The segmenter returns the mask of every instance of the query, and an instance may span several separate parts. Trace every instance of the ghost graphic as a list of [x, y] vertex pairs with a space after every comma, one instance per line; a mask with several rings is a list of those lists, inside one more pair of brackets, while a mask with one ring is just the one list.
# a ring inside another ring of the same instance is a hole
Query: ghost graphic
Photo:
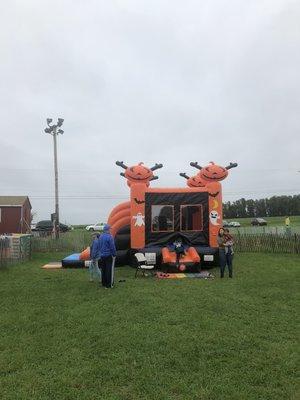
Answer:
[[133, 225], [138, 226], [144, 226], [145, 224], [144, 220], [145, 216], [143, 215], [139, 212], [138, 214], [137, 212], [137, 215], [132, 217], [134, 220], [135, 218], [135, 224]]
[[218, 223], [218, 219], [220, 219], [220, 217], [217, 211], [211, 211], [210, 214], [210, 220], [211, 224], [216, 226], [221, 224]]

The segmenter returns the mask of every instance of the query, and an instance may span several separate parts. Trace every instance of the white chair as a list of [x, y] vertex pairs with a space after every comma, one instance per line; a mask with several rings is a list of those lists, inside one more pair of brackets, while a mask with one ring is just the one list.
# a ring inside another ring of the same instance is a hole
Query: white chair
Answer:
[[145, 276], [145, 271], [149, 271], [152, 273], [153, 268], [154, 270], [154, 265], [149, 265], [147, 264], [147, 260], [144, 254], [142, 253], [137, 253], [136, 252], [135, 257], [137, 261], [137, 267], [135, 275], [135, 279], [137, 277], [138, 273], [138, 271], [142, 271], [143, 276]]

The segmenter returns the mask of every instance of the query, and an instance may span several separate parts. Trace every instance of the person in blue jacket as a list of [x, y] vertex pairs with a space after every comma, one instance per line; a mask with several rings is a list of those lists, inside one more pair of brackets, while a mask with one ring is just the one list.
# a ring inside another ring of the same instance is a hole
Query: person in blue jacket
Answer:
[[90, 282], [93, 282], [94, 278], [94, 276], [96, 276], [98, 281], [101, 282], [101, 272], [98, 265], [99, 264], [100, 254], [98, 243], [98, 235], [95, 233], [93, 233], [92, 238], [92, 243], [90, 247], [90, 251], [91, 259], [89, 266]]
[[100, 258], [100, 263], [102, 271], [102, 285], [106, 288], [112, 288], [114, 284], [114, 265], [116, 257], [116, 249], [114, 239], [110, 232], [110, 225], [106, 224], [103, 229], [103, 233], [99, 237], [97, 244], [100, 254], [101, 260]]

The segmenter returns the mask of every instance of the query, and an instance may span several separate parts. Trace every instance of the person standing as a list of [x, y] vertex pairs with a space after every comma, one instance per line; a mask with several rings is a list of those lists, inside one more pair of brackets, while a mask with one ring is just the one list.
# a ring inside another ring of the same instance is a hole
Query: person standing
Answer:
[[289, 216], [286, 216], [285, 220], [286, 234], [287, 236], [291, 236], [291, 233], [290, 220]]
[[101, 267], [102, 271], [102, 285], [106, 288], [112, 288], [114, 284], [114, 265], [116, 257], [116, 249], [114, 239], [110, 232], [110, 225], [105, 224], [103, 231], [98, 240], [98, 245], [101, 257], [100, 262]]
[[[232, 260], [232, 255], [231, 248], [229, 252], [227, 247], [230, 247], [228, 242], [228, 238], [225, 234], [224, 228], [220, 228], [218, 234], [217, 239], [219, 247], [219, 257], [220, 273], [220, 277], [224, 279], [224, 274], [227, 263], [229, 273], [229, 277], [231, 278], [233, 277]], [[233, 242], [231, 245], [232, 246]]]
[[94, 282], [94, 277], [96, 276], [98, 281], [101, 282], [101, 272], [98, 265], [99, 264], [100, 254], [98, 243], [98, 236], [95, 232], [92, 235], [92, 243], [90, 247], [90, 256], [91, 260], [89, 266], [90, 282]]
[[290, 225], [290, 220], [289, 216], [286, 216], [285, 221], [285, 225], [287, 229]]
[[233, 237], [230, 233], [228, 228], [227, 228], [225, 229], [224, 230], [224, 242], [225, 256], [227, 267], [228, 265], [229, 277], [232, 278], [233, 276], [233, 264], [232, 266], [234, 252], [233, 249], [234, 242]]

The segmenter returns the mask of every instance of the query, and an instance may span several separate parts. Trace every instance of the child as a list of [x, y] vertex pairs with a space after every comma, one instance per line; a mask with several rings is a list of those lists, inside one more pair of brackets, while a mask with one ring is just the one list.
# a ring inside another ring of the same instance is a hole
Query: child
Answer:
[[183, 244], [181, 240], [180, 239], [176, 239], [173, 244], [175, 253], [176, 253], [176, 267], [180, 266], [179, 265], [180, 257], [185, 255], [185, 249]]
[[224, 242], [225, 254], [229, 254], [233, 255], [234, 254], [233, 247], [234, 242], [233, 241], [233, 236], [230, 234], [229, 229], [225, 228], [224, 231]]
[[99, 260], [101, 255], [100, 254], [98, 240], [98, 236], [95, 232], [92, 235], [92, 243], [90, 247], [90, 256], [91, 260], [89, 266], [90, 283], [91, 282], [93, 282], [94, 275], [96, 275], [100, 283], [101, 281], [101, 272], [98, 265]]

